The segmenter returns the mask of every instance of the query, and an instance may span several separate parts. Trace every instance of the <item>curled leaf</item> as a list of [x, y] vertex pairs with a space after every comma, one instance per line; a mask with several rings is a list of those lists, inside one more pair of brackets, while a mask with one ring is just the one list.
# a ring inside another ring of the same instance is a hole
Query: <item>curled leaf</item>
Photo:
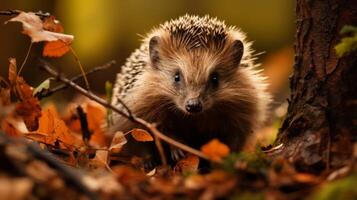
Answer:
[[110, 151], [114, 153], [119, 153], [121, 150], [123, 146], [124, 145], [128, 142], [127, 141], [122, 132], [116, 132], [112, 140], [111, 144], [109, 148]]
[[131, 134], [136, 141], [143, 142], [153, 141], [153, 136], [152, 138], [151, 134], [146, 131], [142, 129], [133, 129], [131, 132]]
[[20, 14], [13, 18], [12, 18], [6, 22], [21, 22], [23, 27], [23, 33], [29, 36], [30, 37], [32, 42], [51, 41], [55, 41], [60, 40], [68, 44], [72, 42], [74, 37], [71, 35], [59, 33], [48, 31], [44, 29], [44, 26], [42, 21], [38, 16], [31, 12], [25, 13], [27, 12], [21, 12]]

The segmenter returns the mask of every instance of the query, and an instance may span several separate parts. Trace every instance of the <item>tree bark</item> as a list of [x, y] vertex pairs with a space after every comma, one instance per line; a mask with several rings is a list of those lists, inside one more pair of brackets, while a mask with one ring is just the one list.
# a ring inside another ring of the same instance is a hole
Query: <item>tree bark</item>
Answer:
[[337, 56], [334, 47], [340, 42], [341, 36], [339, 32], [344, 25], [357, 25], [357, 0], [297, 0], [296, 11], [297, 23], [295, 41], [295, 58], [294, 71], [290, 80], [291, 94], [289, 101], [288, 113], [279, 132], [277, 142], [283, 144], [281, 153], [295, 163], [298, 169], [318, 172], [324, 169], [335, 168], [343, 165], [351, 159], [353, 144], [356, 140], [357, 132], [357, 53], [352, 51], [349, 55], [339, 58]]

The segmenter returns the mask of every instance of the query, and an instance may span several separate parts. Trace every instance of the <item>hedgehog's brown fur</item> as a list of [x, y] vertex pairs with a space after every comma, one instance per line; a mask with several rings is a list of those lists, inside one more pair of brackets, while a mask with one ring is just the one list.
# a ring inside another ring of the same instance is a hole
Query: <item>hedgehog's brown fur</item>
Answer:
[[[213, 138], [217, 138], [228, 145], [235, 152], [243, 146], [247, 135], [256, 129], [266, 118], [270, 96], [266, 91], [265, 79], [253, 61], [251, 43], [246, 41], [245, 35], [235, 27], [228, 27], [222, 22], [208, 16], [202, 17], [186, 15], [177, 19], [167, 22], [150, 32], [144, 40], [141, 46], [130, 56], [118, 75], [113, 92], [112, 104], [119, 107], [118, 98], [122, 99], [129, 107], [135, 115], [148, 121], [158, 123], [161, 131], [188, 145], [198, 148]], [[199, 96], [203, 104], [203, 110], [200, 114], [192, 115], [185, 112], [184, 103], [188, 96]], [[138, 126], [123, 118], [116, 115], [116, 122], [118, 130], [127, 131]], [[157, 64], [150, 56], [149, 49], [150, 40], [155, 37], [159, 38], [159, 43], [156, 48], [159, 56]], [[243, 45], [243, 54], [236, 65], [232, 47], [233, 41], [240, 41]], [[219, 74], [219, 84], [217, 88], [210, 90], [209, 79], [213, 71]], [[174, 75], [178, 69], [182, 78], [180, 86], [174, 85]]]

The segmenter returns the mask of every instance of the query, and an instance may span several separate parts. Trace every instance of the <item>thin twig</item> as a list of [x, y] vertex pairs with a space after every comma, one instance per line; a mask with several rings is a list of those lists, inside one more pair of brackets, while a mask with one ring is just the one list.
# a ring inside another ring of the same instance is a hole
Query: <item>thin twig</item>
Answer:
[[17, 74], [20, 75], [21, 72], [24, 66], [27, 61], [31, 50], [33, 45], [33, 42], [31, 42], [26, 55], [19, 70]]
[[[66, 84], [62, 84], [48, 90], [45, 90], [45, 92], [39, 93], [38, 98], [41, 99], [45, 97], [47, 97], [55, 93], [64, 89], [68, 88], [68, 85]], [[94, 67], [94, 68], [90, 70], [85, 73], [87, 76], [96, 72], [99, 71], [107, 69], [113, 66], [117, 62], [114, 60], [111, 61], [101, 66]], [[79, 74], [70, 79], [70, 81], [75, 82], [82, 78], [83, 76], [83, 74]]]
[[[20, 13], [24, 11], [18, 10], [2, 10], [4, 11], [0, 11], [0, 15], [5, 15], [9, 16], [21, 14]], [[47, 12], [45, 13], [41, 12], [43, 11], [37, 11], [39, 12], [35, 12], [34, 14], [40, 17], [49, 17], [50, 15], [51, 14]]]
[[[103, 99], [84, 89], [78, 85], [63, 76], [56, 71], [52, 69], [48, 63], [42, 60], [41, 61], [41, 68], [45, 70], [51, 75], [61, 81], [67, 84], [74, 89], [83, 95], [95, 101], [105, 107], [110, 109], [128, 119], [133, 122], [143, 126], [149, 130], [153, 135], [170, 144], [187, 152], [195, 155], [204, 159], [209, 160], [214, 162], [216, 162], [212, 160], [207, 156], [201, 152], [188, 146], [174, 140], [158, 131], [155, 125], [148, 122], [131, 114], [126, 113], [114, 106], [108, 103]], [[159, 155], [162, 157], [165, 155]]]
[[86, 87], [88, 91], [90, 91], [90, 87], [89, 82], [85, 74], [84, 69], [76, 53], [72, 47], [70, 45], [69, 47], [74, 58], [80, 69], [83, 76]]
[[163, 146], [162, 146], [160, 138], [156, 135], [154, 135], [155, 139], [155, 145], [156, 145], [158, 150], [161, 157], [162, 162], [163, 166], [167, 166], [167, 162], [164, 151]]
[[92, 134], [90, 130], [89, 130], [87, 118], [87, 114], [86, 114], [81, 106], [77, 106], [77, 113], [80, 121], [82, 136], [82, 138], [85, 144], [88, 145]]

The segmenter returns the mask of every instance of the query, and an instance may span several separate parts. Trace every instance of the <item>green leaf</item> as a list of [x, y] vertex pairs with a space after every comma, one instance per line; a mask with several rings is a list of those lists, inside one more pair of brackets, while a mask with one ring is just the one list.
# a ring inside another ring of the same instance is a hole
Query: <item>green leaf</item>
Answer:
[[[110, 81], [106, 81], [105, 84], [106, 97], [107, 101], [110, 105], [111, 102], [112, 96], [113, 85]], [[112, 111], [111, 109], [107, 109], [107, 117], [106, 115], [107, 125], [109, 126], [113, 124], [112, 121]]]
[[50, 80], [52, 80], [55, 78], [49, 78], [44, 81], [38, 86], [37, 86], [33, 92], [33, 94], [34, 96], [39, 93], [40, 93], [45, 90], [48, 90], [50, 87]]
[[357, 27], [347, 25], [345, 26], [344, 26], [340, 32], [342, 34], [351, 34], [351, 36], [346, 37], [342, 38], [340, 43], [335, 46], [336, 54], [339, 56], [337, 57], [341, 57], [350, 53], [357, 50]]

